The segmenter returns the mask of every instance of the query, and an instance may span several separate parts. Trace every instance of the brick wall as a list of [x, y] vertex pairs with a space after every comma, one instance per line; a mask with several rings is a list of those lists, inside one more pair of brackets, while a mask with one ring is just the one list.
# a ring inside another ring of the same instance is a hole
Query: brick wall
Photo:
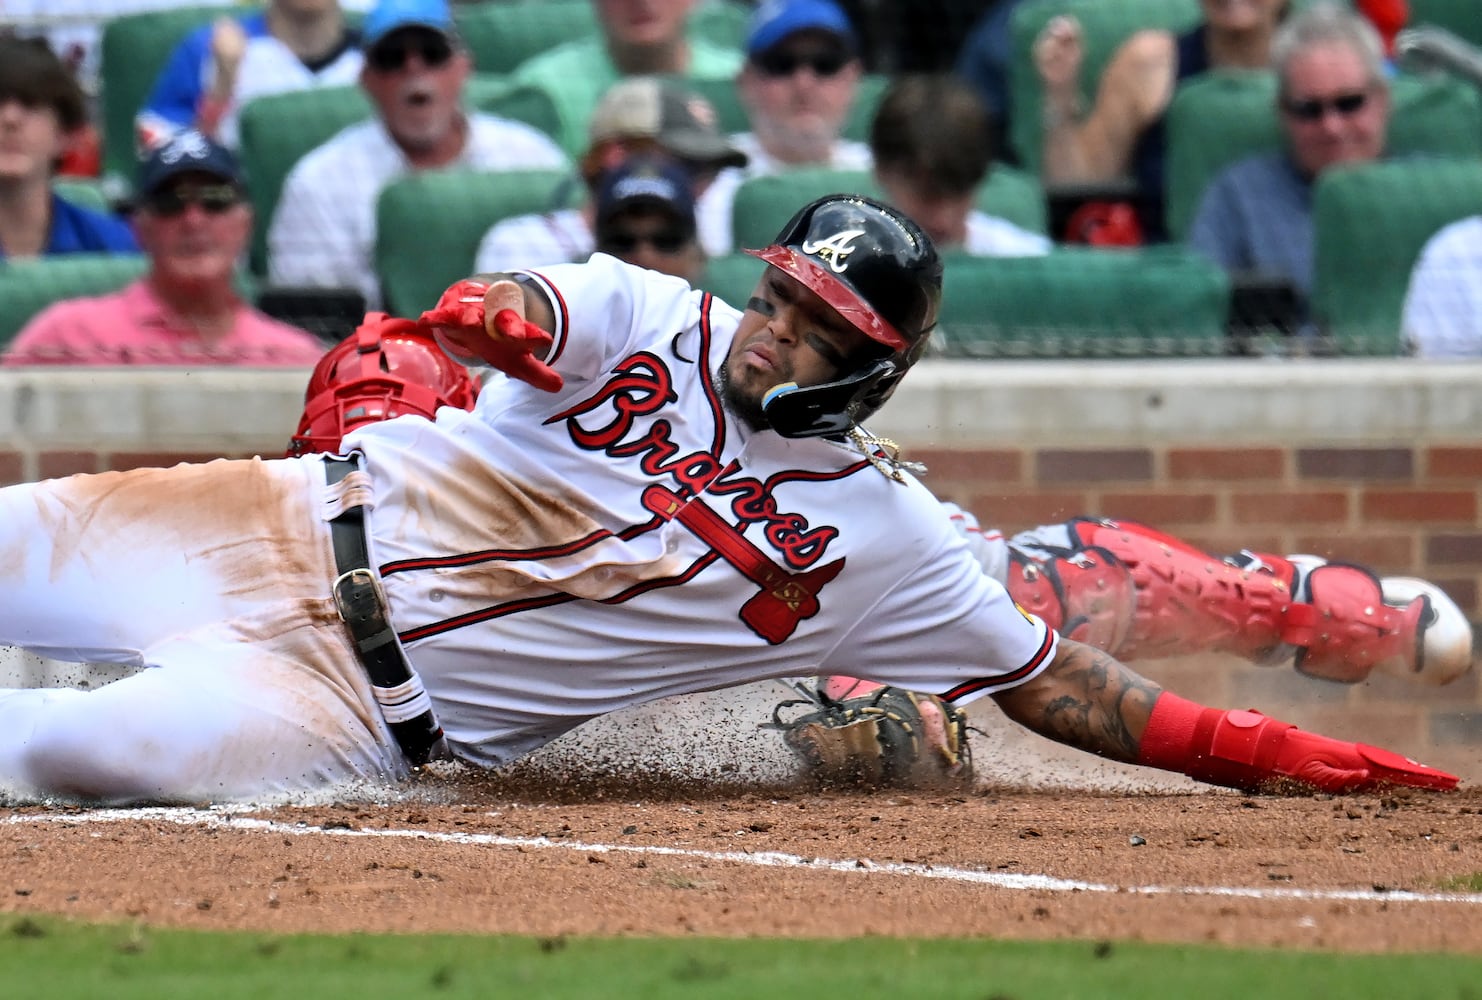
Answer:
[[[930, 466], [925, 480], [942, 496], [961, 502], [988, 524], [1010, 531], [1085, 513], [1143, 520], [1215, 552], [1247, 547], [1278, 552], [1305, 552], [1366, 562], [1385, 574], [1418, 574], [1440, 583], [1474, 620], [1482, 620], [1482, 363], [1448, 364], [1372, 359], [1279, 362], [1232, 360], [1150, 363], [927, 362], [915, 371], [870, 426]], [[0, 372], [0, 481], [13, 482], [54, 475], [228, 456], [280, 454], [297, 420], [306, 373], [250, 371], [76, 371]], [[1476, 672], [1446, 688], [1424, 689], [1383, 676], [1349, 688], [1211, 655], [1137, 666], [1190, 697], [1216, 704], [1250, 706], [1332, 734], [1391, 746], [1482, 782], [1482, 694]]]

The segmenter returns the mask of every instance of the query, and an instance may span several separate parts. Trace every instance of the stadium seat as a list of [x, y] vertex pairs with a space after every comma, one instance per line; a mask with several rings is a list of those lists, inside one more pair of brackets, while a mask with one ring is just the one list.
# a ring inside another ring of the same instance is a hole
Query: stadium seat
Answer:
[[259, 275], [266, 273], [267, 258], [266, 235], [286, 177], [298, 160], [348, 125], [371, 116], [372, 106], [362, 90], [354, 86], [339, 86], [267, 96], [249, 101], [240, 114], [241, 156], [255, 213], [254, 237], [250, 253], [251, 270]]
[[[1219, 171], [1239, 158], [1282, 145], [1281, 128], [1274, 110], [1276, 84], [1272, 73], [1211, 73], [1180, 86], [1170, 106], [1168, 121], [1167, 218], [1173, 239], [1185, 238], [1205, 187]], [[1393, 107], [1388, 143], [1392, 155], [1431, 155], [1482, 158], [1482, 97], [1473, 86], [1443, 77], [1401, 75], [1392, 80]]]
[[471, 80], [465, 92], [468, 104], [488, 113], [528, 124], [540, 130], [557, 143], [563, 133], [560, 111], [547, 90], [532, 86], [510, 84], [505, 78], [482, 75]]
[[844, 124], [841, 135], [845, 138], [868, 143], [874, 114], [889, 83], [889, 78], [882, 74], [867, 74], [862, 77], [849, 115]]
[[1082, 24], [1086, 41], [1086, 54], [1081, 73], [1081, 87], [1088, 105], [1094, 98], [1101, 73], [1120, 44], [1135, 31], [1144, 28], [1166, 28], [1182, 32], [1200, 20], [1199, 0], [1025, 0], [1013, 13], [1010, 26], [1010, 92], [1009, 141], [1022, 166], [1038, 175], [1042, 150], [1041, 86], [1031, 58], [1032, 41], [1052, 17], [1066, 12], [1074, 15]]
[[472, 55], [475, 68], [478, 72], [507, 74], [530, 57], [563, 43], [592, 34], [597, 30], [597, 23], [590, 0], [512, 0], [508, 2], [469, 3], [455, 6], [455, 19], [460, 34]]
[[100, 109], [103, 146], [102, 174], [118, 176], [131, 185], [136, 170], [135, 116], [148, 98], [156, 79], [176, 45], [192, 30], [235, 8], [218, 5], [180, 8], [117, 16], [108, 21], [102, 31], [100, 50]]
[[[458, 28], [474, 59], [474, 66], [480, 72], [507, 74], [529, 58], [558, 45], [593, 34], [599, 29], [589, 0], [497, 0], [493, 2], [459, 4], [454, 7]], [[744, 5], [728, 0], [711, 0], [698, 5], [692, 17], [691, 30], [699, 36], [723, 45], [739, 47], [744, 43], [749, 12]]]
[[738, 248], [754, 248], [768, 245], [787, 221], [807, 202], [831, 193], [849, 193], [876, 194], [876, 188], [870, 172], [808, 167], [790, 170], [777, 174], [747, 178], [737, 188], [732, 207], [733, 243]]
[[697, 287], [713, 293], [729, 304], [739, 309], [744, 307], [767, 265], [757, 258], [739, 252], [711, 259]]
[[491, 172], [449, 170], [420, 173], [395, 181], [383, 191], [378, 202], [376, 264], [388, 312], [414, 317], [433, 305], [446, 287], [470, 273], [478, 246], [487, 229], [502, 218], [547, 210], [568, 175], [558, 170]]
[[1030, 231], [1044, 234], [1048, 232], [1047, 209], [1044, 190], [1036, 176], [1003, 163], [993, 163], [987, 181], [979, 189], [975, 206], [987, 214], [1000, 217]]
[[1400, 321], [1409, 275], [1426, 241], [1445, 224], [1482, 211], [1482, 159], [1448, 160], [1439, 158], [1370, 164], [1325, 172], [1314, 190], [1315, 259], [1312, 315], [1320, 331], [1331, 339], [1339, 354], [1401, 354]]
[[1475, 0], [1409, 0], [1410, 11], [1409, 26], [1429, 25], [1445, 29], [1476, 46], [1482, 46], [1482, 5]]
[[53, 302], [62, 299], [103, 294], [120, 288], [145, 273], [149, 260], [141, 254], [71, 254], [9, 261], [0, 267], [0, 345], [8, 345], [30, 319]]
[[1164, 246], [1138, 249], [1062, 247], [1043, 257], [981, 258], [953, 255], [947, 257], [939, 344], [946, 355], [962, 357], [1166, 357], [1224, 355], [1229, 349], [1225, 334], [1230, 285], [1223, 270], [1181, 247]]

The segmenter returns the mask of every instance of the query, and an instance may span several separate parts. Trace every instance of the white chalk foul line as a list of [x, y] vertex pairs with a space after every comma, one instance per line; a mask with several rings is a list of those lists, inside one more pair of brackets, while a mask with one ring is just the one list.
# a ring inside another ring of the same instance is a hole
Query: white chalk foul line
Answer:
[[1014, 891], [1114, 893], [1243, 898], [1270, 900], [1407, 902], [1482, 905], [1482, 893], [1423, 893], [1405, 890], [1346, 889], [1305, 889], [1288, 887], [1191, 886], [1123, 886], [1059, 878], [1047, 875], [1001, 873], [911, 863], [877, 862], [868, 859], [836, 860], [767, 851], [709, 851], [665, 846], [608, 844], [457, 832], [410, 830], [327, 828], [304, 823], [289, 823], [238, 816], [225, 808], [200, 809], [180, 808], [103, 809], [84, 812], [14, 815], [0, 819], [2, 825], [57, 823], [74, 825], [131, 821], [154, 821], [247, 832], [266, 832], [280, 835], [404, 839], [464, 845], [562, 850], [592, 854], [621, 854], [675, 857], [745, 865], [853, 873], [886, 874], [984, 885]]

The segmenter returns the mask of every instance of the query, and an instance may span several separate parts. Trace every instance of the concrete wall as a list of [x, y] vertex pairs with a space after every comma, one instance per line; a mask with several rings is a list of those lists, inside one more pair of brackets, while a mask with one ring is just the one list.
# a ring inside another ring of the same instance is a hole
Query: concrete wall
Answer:
[[[1428, 363], [1397, 359], [1314, 360], [1224, 359], [1156, 362], [927, 362], [919, 365], [871, 426], [929, 465], [926, 480], [943, 496], [963, 502], [986, 523], [1010, 531], [1084, 512], [1144, 520], [1216, 552], [1248, 547], [1279, 552], [1303, 551], [1366, 562], [1385, 574], [1417, 574], [1441, 583], [1474, 620], [1482, 619], [1482, 363]], [[306, 371], [129, 371], [72, 369], [0, 373], [0, 482], [224, 456], [279, 455], [297, 420]], [[1210, 656], [1139, 666], [1191, 697], [1224, 705], [1253, 705], [1331, 733], [1393, 746], [1482, 780], [1482, 710], [1476, 673], [1446, 688], [1419, 690], [1396, 680], [1378, 679], [1350, 688]], [[29, 683], [71, 682], [75, 677], [31, 662], [23, 673]]]

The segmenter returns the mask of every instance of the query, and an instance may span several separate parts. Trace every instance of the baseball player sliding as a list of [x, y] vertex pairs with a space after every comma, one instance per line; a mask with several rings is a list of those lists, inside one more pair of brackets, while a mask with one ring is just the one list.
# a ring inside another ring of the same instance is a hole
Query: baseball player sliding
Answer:
[[941, 260], [913, 222], [869, 198], [838, 195], [806, 205], [759, 256], [770, 265], [742, 313], [678, 281], [597, 254], [590, 262], [458, 283], [418, 323], [460, 361], [486, 363], [512, 376], [489, 383], [473, 407], [365, 424], [345, 436], [343, 454], [212, 463], [61, 479], [0, 489], [1, 641], [57, 656], [147, 664], [148, 668], [100, 689], [0, 691], [0, 778], [12, 792], [106, 802], [241, 799], [356, 779], [393, 780], [435, 755], [496, 767], [605, 712], [668, 695], [804, 674], [858, 674], [897, 689], [934, 692], [951, 709], [986, 694], [1029, 729], [1090, 752], [1234, 787], [1363, 790], [1391, 784], [1450, 790], [1457, 778], [1382, 749], [1322, 737], [1255, 713], [1204, 707], [1162, 690], [1098, 648], [1060, 635], [984, 572], [943, 506], [859, 425], [884, 402], [923, 350], [940, 302]]

